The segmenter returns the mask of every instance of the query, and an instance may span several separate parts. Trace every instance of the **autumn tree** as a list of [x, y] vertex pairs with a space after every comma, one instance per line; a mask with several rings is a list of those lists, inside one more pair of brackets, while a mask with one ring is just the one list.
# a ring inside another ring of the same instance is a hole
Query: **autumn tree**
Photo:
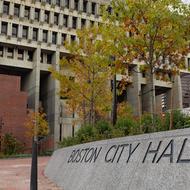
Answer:
[[49, 131], [48, 123], [46, 119], [46, 115], [41, 109], [40, 111], [36, 113], [31, 111], [29, 113], [27, 117], [27, 118], [25, 125], [26, 129], [27, 127], [26, 135], [30, 137], [34, 137], [36, 135], [39, 137], [43, 137], [48, 135]]
[[110, 110], [111, 100], [110, 81], [111, 71], [109, 66], [110, 62], [109, 58], [103, 53], [104, 49], [101, 42], [100, 30], [96, 26], [89, 28], [85, 28], [77, 32], [78, 42], [74, 42], [70, 44], [66, 44], [66, 48], [69, 50], [70, 54], [64, 57], [60, 62], [60, 72], [54, 71], [56, 70], [51, 70], [53, 75], [56, 79], [60, 81], [61, 88], [60, 95], [66, 99], [67, 106], [70, 111], [79, 115], [79, 118], [81, 118], [83, 123], [94, 124], [98, 118], [105, 117], [107, 116]]
[[[154, 127], [155, 104], [155, 90], [154, 81], [155, 75], [159, 75], [169, 74], [169, 76], [174, 76], [179, 73], [180, 69], [185, 67], [185, 58], [189, 49], [189, 11], [189, 6], [178, 0], [115, 0], [106, 8], [108, 11], [104, 11], [105, 15], [103, 15], [108, 26], [112, 26], [110, 31], [107, 33], [117, 33], [118, 27], [125, 30], [126, 35], [122, 40], [125, 44], [125, 49], [130, 62], [135, 60], [139, 62], [143, 65], [141, 68], [146, 74], [148, 91], [150, 95], [150, 99], [149, 103], [153, 121], [153, 125]], [[163, 76], [162, 80], [166, 80]], [[115, 31], [113, 26], [116, 26]]]

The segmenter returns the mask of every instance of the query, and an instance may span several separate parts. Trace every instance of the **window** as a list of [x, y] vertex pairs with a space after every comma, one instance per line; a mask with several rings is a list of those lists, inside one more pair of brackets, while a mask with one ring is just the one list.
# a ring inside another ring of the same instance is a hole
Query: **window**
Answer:
[[18, 60], [23, 60], [24, 58], [24, 50], [20, 49], [18, 49]]
[[17, 37], [18, 33], [18, 25], [17, 24], [13, 24], [12, 27], [12, 35], [13, 37]]
[[188, 69], [190, 69], [190, 58], [188, 58]]
[[28, 19], [30, 18], [30, 7], [25, 6], [24, 17]]
[[15, 4], [14, 7], [14, 16], [19, 17], [20, 9], [20, 5], [19, 4]]
[[49, 4], [51, 4], [51, 0], [47, 0], [45, 1]]
[[57, 25], [58, 25], [59, 18], [59, 14], [57, 13], [55, 13], [54, 16], [54, 24]]
[[27, 61], [28, 60], [29, 61], [33, 61], [33, 51], [28, 51]]
[[76, 40], [76, 36], [75, 35], [71, 35], [71, 42], [77, 41]]
[[39, 9], [35, 9], [35, 15], [34, 19], [37, 21], [39, 21], [40, 15], [40, 10]]
[[59, 6], [60, 6], [60, 0], [56, 0], [56, 5]]
[[4, 51], [2, 50], [4, 50], [3, 46], [0, 46], [0, 57], [3, 57]]
[[85, 19], [81, 19], [81, 26], [82, 28], [85, 27], [86, 24], [86, 20]]
[[87, 12], [87, 2], [88, 4], [87, 0], [84, 0], [83, 3], [83, 12]]
[[37, 41], [38, 37], [38, 29], [37, 28], [33, 28], [33, 40], [36, 41]]
[[44, 21], [47, 23], [49, 23], [49, 18], [50, 12], [49, 11], [45, 11], [45, 16]]
[[96, 12], [96, 3], [92, 2], [92, 14], [95, 14]]
[[9, 14], [9, 3], [4, 1], [3, 8], [3, 13], [7, 15]]
[[73, 17], [72, 27], [75, 29], [77, 28], [77, 17]]
[[12, 48], [7, 48], [7, 58], [13, 58], [14, 56], [14, 49]]
[[26, 39], [28, 38], [28, 27], [24, 26], [23, 25], [23, 29], [22, 36], [25, 40]]
[[68, 15], [64, 15], [63, 25], [66, 27], [68, 26]]
[[47, 54], [47, 64], [51, 64], [52, 60], [52, 55], [51, 54]]
[[79, 0], [75, 0], [74, 3], [74, 9], [77, 10], [79, 9]]
[[65, 0], [65, 7], [68, 8], [69, 8], [69, 0]]
[[43, 42], [47, 43], [48, 37], [48, 32], [49, 31], [45, 30], [43, 32]]
[[61, 41], [63, 45], [66, 40], [67, 35], [63, 33], [62, 34], [62, 40]]
[[7, 30], [8, 24], [6, 22], [2, 22], [1, 34], [7, 35]]
[[43, 63], [44, 61], [43, 55], [44, 57], [44, 55], [41, 51], [40, 62]]
[[58, 33], [54, 32], [52, 34], [52, 43], [55, 44], [56, 44], [57, 40], [57, 34]]

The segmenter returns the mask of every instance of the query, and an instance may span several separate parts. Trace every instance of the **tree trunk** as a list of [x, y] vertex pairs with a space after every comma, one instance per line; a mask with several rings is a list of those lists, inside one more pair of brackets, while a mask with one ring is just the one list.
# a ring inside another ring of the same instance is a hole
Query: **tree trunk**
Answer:
[[116, 74], [114, 74], [113, 79], [113, 95], [112, 110], [112, 121], [113, 127], [116, 123], [117, 119], [117, 94], [116, 89], [117, 91], [116, 82]]

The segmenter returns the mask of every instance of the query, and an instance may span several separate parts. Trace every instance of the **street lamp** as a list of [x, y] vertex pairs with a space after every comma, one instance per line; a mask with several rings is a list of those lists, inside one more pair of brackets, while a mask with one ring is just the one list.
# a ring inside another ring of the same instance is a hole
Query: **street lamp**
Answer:
[[34, 127], [34, 135], [32, 145], [32, 158], [31, 173], [30, 186], [30, 190], [37, 190], [38, 188], [38, 158], [37, 160], [38, 154], [38, 127], [37, 118], [37, 114], [35, 111]]

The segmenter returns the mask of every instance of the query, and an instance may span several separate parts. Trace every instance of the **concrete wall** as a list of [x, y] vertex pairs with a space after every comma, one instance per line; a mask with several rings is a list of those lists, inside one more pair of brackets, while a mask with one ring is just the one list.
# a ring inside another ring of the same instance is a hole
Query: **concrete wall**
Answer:
[[190, 129], [184, 129], [167, 132], [163, 132], [129, 137], [120, 138], [109, 140], [95, 142], [62, 149], [55, 151], [45, 170], [45, 175], [65, 190], [144, 190], [188, 190], [190, 186], [190, 155], [189, 151], [190, 143]]

